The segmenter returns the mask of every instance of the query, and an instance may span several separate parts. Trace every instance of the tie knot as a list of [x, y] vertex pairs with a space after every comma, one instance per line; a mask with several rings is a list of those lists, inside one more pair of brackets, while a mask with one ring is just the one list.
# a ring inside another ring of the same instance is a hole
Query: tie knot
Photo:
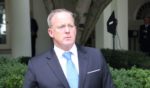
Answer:
[[67, 59], [67, 60], [71, 60], [71, 52], [64, 52], [63, 55], [63, 57]]

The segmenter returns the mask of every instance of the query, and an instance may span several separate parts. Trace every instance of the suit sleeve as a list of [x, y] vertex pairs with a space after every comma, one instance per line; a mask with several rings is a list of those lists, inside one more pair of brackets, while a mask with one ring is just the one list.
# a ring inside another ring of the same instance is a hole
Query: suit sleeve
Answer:
[[34, 72], [33, 74], [32, 63], [33, 62], [29, 61], [28, 68], [28, 69], [26, 73], [24, 81], [23, 88], [38, 88], [37, 85], [37, 81], [36, 83]]
[[102, 75], [103, 78], [102, 79], [102, 88], [115, 88], [113, 84], [113, 83], [110, 71], [108, 66], [106, 62], [104, 57], [103, 56], [101, 52], [100, 53], [100, 59], [101, 57], [103, 62], [102, 63], [102, 72], [103, 70]]
[[139, 42], [141, 45], [142, 42], [143, 37], [142, 39], [143, 34], [142, 31], [142, 26], [140, 26], [139, 33]]

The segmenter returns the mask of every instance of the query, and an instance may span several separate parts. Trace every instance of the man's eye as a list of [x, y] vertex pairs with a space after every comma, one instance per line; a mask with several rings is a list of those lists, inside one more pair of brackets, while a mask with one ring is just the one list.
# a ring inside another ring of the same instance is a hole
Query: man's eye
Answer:
[[68, 27], [73, 28], [75, 26], [73, 25], [68, 25]]
[[61, 26], [57, 27], [59, 28], [64, 28], [66, 26], [63, 25]]

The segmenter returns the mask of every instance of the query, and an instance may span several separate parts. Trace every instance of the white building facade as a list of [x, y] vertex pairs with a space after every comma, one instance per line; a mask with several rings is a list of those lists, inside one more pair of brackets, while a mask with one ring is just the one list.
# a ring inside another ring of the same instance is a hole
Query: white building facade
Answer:
[[[36, 20], [39, 26], [38, 35], [36, 46], [36, 55], [37, 55], [45, 51], [49, 50], [49, 48], [53, 46], [52, 42], [47, 32], [48, 27], [47, 24], [47, 19], [48, 13], [45, 8], [43, 1], [44, 0], [5, 0], [6, 12], [6, 24], [7, 28], [6, 30], [7, 42], [3, 44], [0, 44], [0, 56], [8, 56], [16, 58], [16, 57], [27, 56], [31, 57], [31, 47], [30, 18], [30, 12], [31, 10], [33, 16]], [[148, 0], [112, 0], [112, 1], [105, 9], [99, 18], [95, 27], [95, 47], [98, 48], [106, 48], [113, 49], [113, 41], [112, 36], [111, 34], [107, 32], [107, 28], [106, 23], [108, 19], [112, 12], [113, 10], [115, 13], [115, 15], [118, 21], [117, 29], [117, 34], [115, 37], [115, 49], [118, 49], [129, 50], [129, 42], [128, 31], [131, 30], [138, 30], [139, 25], [142, 24], [142, 20], [137, 20], [136, 17], [141, 6], [150, 1]], [[137, 47], [138, 49], [138, 44]]]

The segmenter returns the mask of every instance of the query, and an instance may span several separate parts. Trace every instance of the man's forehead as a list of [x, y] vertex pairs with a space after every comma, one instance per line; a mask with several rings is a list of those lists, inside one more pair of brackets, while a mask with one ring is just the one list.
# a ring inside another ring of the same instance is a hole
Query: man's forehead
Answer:
[[61, 20], [64, 20], [66, 17], [66, 21], [69, 17], [70, 18], [74, 21], [74, 20], [73, 16], [69, 13], [65, 12], [58, 12], [60, 13], [56, 13], [51, 19], [51, 22], [59, 20], [63, 19]]
[[56, 12], [52, 18], [65, 16], [68, 15], [66, 16], [71, 16], [72, 17], [71, 13], [65, 12], [57, 12], [57, 14]]

